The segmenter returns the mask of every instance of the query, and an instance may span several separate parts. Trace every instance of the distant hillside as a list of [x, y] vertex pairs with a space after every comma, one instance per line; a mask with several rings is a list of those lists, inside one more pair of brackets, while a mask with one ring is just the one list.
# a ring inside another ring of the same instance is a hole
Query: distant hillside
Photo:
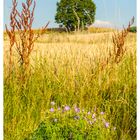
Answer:
[[103, 27], [105, 28], [101, 27], [88, 27], [88, 32], [93, 33], [97, 33], [110, 32], [115, 31], [115, 29], [109, 28], [107, 28]]
[[[89, 28], [85, 28], [84, 32], [93, 33], [98, 33], [111, 32], [116, 30], [114, 29], [108, 28], [98, 27], [87, 27]], [[59, 28], [48, 28], [46, 29], [46, 33], [57, 32], [59, 33], [66, 32], [66, 29], [62, 27], [57, 27]], [[37, 33], [41, 30], [39, 29], [33, 29], [34, 31], [34, 33]], [[4, 37], [8, 36], [7, 35], [6, 31], [4, 31]], [[132, 33], [133, 31], [135, 29], [132, 29]]]

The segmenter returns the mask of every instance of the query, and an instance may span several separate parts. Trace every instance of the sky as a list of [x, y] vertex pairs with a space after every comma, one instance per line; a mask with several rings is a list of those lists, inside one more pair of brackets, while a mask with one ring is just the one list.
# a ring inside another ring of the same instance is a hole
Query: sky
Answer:
[[[95, 26], [104, 27], [121, 27], [124, 25], [125, 27], [133, 16], [134, 16], [136, 20], [136, 0], [93, 0], [96, 5], [96, 14], [95, 19], [96, 19], [94, 24]], [[49, 27], [58, 27], [58, 25], [59, 24], [55, 23], [54, 17], [55, 19], [56, 9], [56, 3], [61, 0], [36, 0], [37, 2], [36, 8], [35, 11], [35, 18], [33, 28], [39, 28], [43, 26], [49, 21], [50, 21]], [[8, 26], [9, 20], [9, 16], [12, 5], [12, 0], [4, 0], [4, 24], [7, 24]], [[26, 1], [24, 0], [17, 0], [19, 5], [18, 8], [21, 9], [21, 3]], [[136, 25], [136, 21], [135, 19], [135, 24], [133, 25]]]

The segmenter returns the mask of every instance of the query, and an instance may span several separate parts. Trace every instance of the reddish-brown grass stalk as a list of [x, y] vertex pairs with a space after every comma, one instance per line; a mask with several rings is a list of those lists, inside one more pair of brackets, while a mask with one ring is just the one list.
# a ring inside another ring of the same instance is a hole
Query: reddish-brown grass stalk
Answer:
[[123, 30], [122, 31], [118, 33], [114, 33], [114, 35], [112, 37], [114, 48], [114, 53], [115, 59], [114, 59], [116, 63], [120, 62], [120, 61], [124, 54], [126, 50], [124, 47], [125, 40], [130, 30], [131, 25], [134, 23], [134, 16], [129, 23], [127, 28], [123, 28]]
[[114, 31], [112, 38], [113, 44], [114, 49], [113, 47], [113, 52], [109, 50], [109, 54], [107, 58], [102, 62], [101, 63], [101, 70], [102, 70], [107, 66], [110, 61], [111, 63], [113, 59], [113, 63], [119, 63], [122, 59], [123, 55], [124, 56], [126, 49], [124, 46], [125, 42], [125, 40], [130, 30], [131, 25], [134, 23], [134, 16], [129, 23], [127, 27], [128, 28], [123, 28], [123, 30], [119, 32], [115, 33]]
[[16, 12], [17, 2], [15, 1], [13, 1], [13, 5], [12, 10], [10, 14], [10, 25], [11, 29], [9, 30], [6, 24], [5, 28], [6, 26], [6, 31], [9, 37], [10, 41], [9, 49], [10, 53], [9, 62], [9, 72], [11, 72], [12, 67], [13, 63], [12, 60], [13, 54], [12, 50], [15, 42], [16, 40], [15, 29], [16, 31], [16, 23], [15, 19], [17, 14]]
[[[30, 63], [30, 55], [34, 47], [34, 43], [41, 35], [45, 33], [46, 30], [49, 23], [49, 22], [47, 23], [45, 27], [44, 27], [38, 32], [36, 36], [35, 35], [34, 31], [33, 31], [32, 27], [34, 20], [34, 13], [36, 5], [36, 1], [30, 0], [26, 0], [26, 2], [24, 3], [22, 3], [22, 9], [20, 13], [17, 9], [17, 2], [18, 1], [14, 0], [12, 2], [12, 9], [10, 17], [10, 25], [11, 29], [8, 29], [6, 24], [6, 31], [9, 37], [10, 41], [10, 68], [11, 70], [12, 60], [12, 49], [14, 45], [19, 55], [19, 59], [20, 65], [23, 69], [23, 71], [26, 71]], [[16, 34], [15, 32], [16, 30]]]

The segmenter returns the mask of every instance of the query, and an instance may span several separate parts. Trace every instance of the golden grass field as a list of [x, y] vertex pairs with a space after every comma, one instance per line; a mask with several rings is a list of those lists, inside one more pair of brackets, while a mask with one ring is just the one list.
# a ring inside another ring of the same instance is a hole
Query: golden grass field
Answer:
[[[55, 61], [60, 61], [60, 63], [58, 62], [57, 67], [59, 67], [59, 64], [65, 64], [68, 61], [75, 63], [76, 67], [79, 65], [80, 66], [85, 66], [89, 65], [91, 59], [92, 62], [100, 59], [102, 63], [109, 54], [109, 50], [113, 50], [113, 45], [112, 38], [113, 32], [101, 33], [102, 32], [98, 33], [78, 33], [72, 34], [62, 33], [53, 33], [44, 35], [35, 42], [35, 44], [31, 58], [33, 64], [33, 62], [34, 58], [44, 57], [48, 58], [51, 62], [53, 60]], [[127, 53], [135, 53], [136, 49], [136, 34], [134, 33], [129, 33], [129, 34], [125, 42], [125, 47], [127, 51]], [[7, 64], [8, 59], [9, 45], [8, 36], [5, 36], [4, 45], [4, 64]], [[14, 59], [18, 58], [15, 51], [15, 57]], [[15, 63], [17, 62], [16, 60]]]
[[[77, 103], [79, 107], [91, 108], [95, 105], [99, 106], [100, 110], [104, 106], [105, 110], [109, 115], [110, 123], [115, 124], [117, 128], [118, 134], [117, 138], [123, 138], [126, 140], [131, 140], [131, 136], [129, 128], [131, 128], [131, 123], [134, 122], [135, 117], [129, 112], [135, 110], [135, 90], [136, 86], [135, 79], [136, 37], [136, 33], [129, 33], [125, 41], [125, 46], [126, 50], [124, 57], [119, 64], [114, 64], [110, 62], [103, 72], [97, 67], [104, 64], [105, 59], [109, 56], [109, 50], [113, 51], [113, 45], [112, 38], [113, 32], [105, 32], [91, 33], [85, 32], [66, 34], [68, 33], [49, 33], [44, 35], [35, 42], [33, 51], [30, 57], [33, 74], [29, 83], [30, 87], [25, 87], [25, 97], [27, 97], [28, 106], [33, 105], [25, 110], [25, 102], [20, 96], [21, 91], [17, 77], [13, 80], [9, 89], [9, 84], [5, 79], [4, 104], [4, 108], [5, 124], [4, 122], [5, 139], [20, 140], [37, 129], [40, 122], [44, 120], [46, 111], [49, 107], [52, 97], [57, 100], [54, 102], [64, 105], [68, 104], [72, 105]], [[4, 76], [6, 80], [8, 74], [9, 62], [9, 40], [7, 35], [4, 35]], [[14, 56], [14, 70], [16, 74], [18, 62], [18, 55], [15, 49]], [[107, 99], [103, 97], [107, 92], [110, 95]], [[110, 113], [110, 108], [113, 108], [113, 114]], [[131, 102], [128, 95], [132, 95], [132, 99]], [[35, 109], [36, 114], [34, 117], [32, 114]], [[135, 126], [132, 132], [134, 134]], [[127, 112], [127, 107], [130, 109]], [[124, 110], [124, 113], [119, 111]], [[120, 116], [124, 114], [124, 117]]]

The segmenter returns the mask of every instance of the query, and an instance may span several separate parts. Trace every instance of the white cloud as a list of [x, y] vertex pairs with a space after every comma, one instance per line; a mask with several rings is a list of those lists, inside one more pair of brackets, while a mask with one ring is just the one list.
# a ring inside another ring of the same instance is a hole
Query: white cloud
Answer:
[[91, 26], [100, 27], [109, 27], [107, 28], [111, 27], [110, 28], [115, 26], [110, 22], [108, 21], [95, 20], [94, 24]]

